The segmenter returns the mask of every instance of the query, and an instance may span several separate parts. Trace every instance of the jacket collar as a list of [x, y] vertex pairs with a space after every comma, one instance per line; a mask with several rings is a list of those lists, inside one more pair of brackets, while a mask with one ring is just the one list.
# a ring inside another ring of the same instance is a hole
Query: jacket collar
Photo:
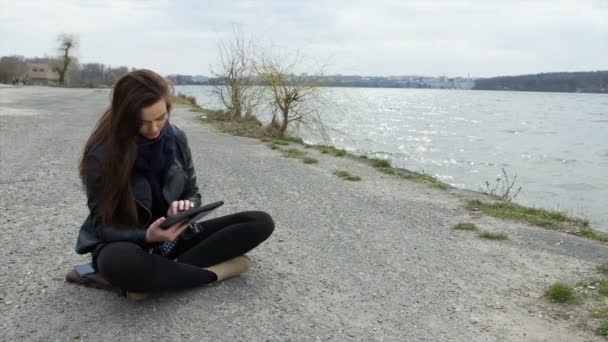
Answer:
[[[164, 198], [167, 202], [168, 205], [175, 200], [177, 200], [183, 189], [184, 185], [184, 180], [182, 171], [182, 165], [176, 156], [164, 175], [162, 193]], [[152, 196], [150, 184], [145, 177], [136, 173], [132, 173], [130, 179], [130, 186], [136, 200], [147, 209], [152, 208]]]

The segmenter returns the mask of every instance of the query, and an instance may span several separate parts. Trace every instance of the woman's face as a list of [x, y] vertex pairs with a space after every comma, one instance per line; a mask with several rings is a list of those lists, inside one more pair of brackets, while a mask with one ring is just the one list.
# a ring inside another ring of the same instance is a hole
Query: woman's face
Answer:
[[161, 99], [152, 105], [147, 107], [143, 108], [141, 112], [141, 125], [139, 129], [139, 134], [149, 139], [154, 139], [158, 137], [162, 129], [168, 120], [169, 116], [165, 100]]

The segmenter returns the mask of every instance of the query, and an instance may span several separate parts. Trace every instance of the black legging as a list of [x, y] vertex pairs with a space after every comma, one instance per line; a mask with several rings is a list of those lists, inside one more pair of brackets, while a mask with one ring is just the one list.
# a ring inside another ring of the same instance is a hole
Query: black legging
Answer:
[[129, 291], [157, 291], [187, 288], [215, 282], [217, 278], [214, 272], [202, 269], [247, 253], [269, 237], [274, 229], [274, 223], [270, 215], [264, 212], [256, 211], [247, 211], [216, 218], [196, 224], [201, 226], [202, 230], [190, 239], [180, 241], [170, 255], [166, 257], [149, 253], [140, 246], [131, 242], [113, 242], [106, 245], [97, 252], [96, 261], [97, 270], [112, 284]]

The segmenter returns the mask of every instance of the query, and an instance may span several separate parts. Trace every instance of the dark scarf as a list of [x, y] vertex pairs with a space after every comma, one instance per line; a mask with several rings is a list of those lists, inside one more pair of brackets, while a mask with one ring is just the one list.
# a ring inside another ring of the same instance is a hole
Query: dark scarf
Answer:
[[169, 122], [166, 122], [158, 138], [152, 140], [140, 135], [137, 136], [136, 141], [138, 147], [137, 156], [134, 165], [134, 171], [140, 174], [146, 178], [151, 187], [152, 203], [152, 220], [156, 220], [158, 217], [165, 216], [168, 206], [162, 194], [163, 181], [165, 173], [175, 158], [175, 133]]

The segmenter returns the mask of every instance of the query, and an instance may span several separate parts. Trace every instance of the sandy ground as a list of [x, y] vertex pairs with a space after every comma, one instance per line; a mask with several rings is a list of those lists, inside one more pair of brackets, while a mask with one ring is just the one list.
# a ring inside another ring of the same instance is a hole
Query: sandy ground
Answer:
[[[355, 161], [309, 152], [319, 159], [319, 164], [306, 165], [298, 160], [285, 158], [256, 140], [225, 135], [198, 121], [195, 113], [178, 106], [171, 119], [187, 132], [204, 201], [223, 200], [227, 203], [216, 215], [251, 209], [267, 210], [277, 222], [274, 236], [250, 254], [255, 265], [247, 274], [216, 285], [174, 293], [156, 294], [144, 302], [131, 302], [114, 294], [64, 283], [64, 274], [74, 264], [88, 259], [73, 252], [77, 231], [87, 213], [85, 198], [79, 183], [76, 166], [83, 144], [110, 96], [107, 90], [66, 89], [26, 87], [0, 89], [0, 260], [0, 332], [3, 340], [65, 341], [70, 340], [105, 341], [190, 340], [227, 341], [581, 341], [601, 340], [576, 316], [554, 315], [555, 305], [542, 298], [543, 288], [557, 280], [573, 282], [596, 275], [595, 265], [608, 258], [608, 248], [584, 239], [472, 214], [465, 209], [466, 199], [476, 194], [459, 190], [442, 191], [420, 184], [391, 178]], [[480, 240], [475, 233], [451, 230], [452, 225], [464, 220], [474, 220], [481, 228], [509, 233], [510, 240], [503, 242]], [[331, 174], [340, 168], [362, 177], [360, 182], [346, 182]]]

